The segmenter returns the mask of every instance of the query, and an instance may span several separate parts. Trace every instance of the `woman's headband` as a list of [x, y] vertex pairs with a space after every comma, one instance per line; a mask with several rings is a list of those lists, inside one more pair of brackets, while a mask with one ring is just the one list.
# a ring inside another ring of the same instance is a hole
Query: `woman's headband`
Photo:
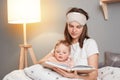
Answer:
[[81, 13], [75, 12], [71, 12], [67, 14], [67, 21], [68, 23], [71, 22], [75, 21], [79, 23], [81, 25], [85, 25], [87, 23], [86, 16]]

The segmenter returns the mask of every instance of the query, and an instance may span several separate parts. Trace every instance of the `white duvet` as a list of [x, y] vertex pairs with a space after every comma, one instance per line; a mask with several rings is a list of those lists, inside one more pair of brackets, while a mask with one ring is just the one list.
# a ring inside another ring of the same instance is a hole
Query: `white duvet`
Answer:
[[23, 70], [18, 70], [12, 71], [12, 72], [7, 74], [3, 79], [4, 80], [83, 80], [81, 79], [76, 79], [66, 78], [49, 69], [45, 68], [38, 64], [36, 65], [34, 65], [30, 67], [26, 68]]
[[[39, 64], [35, 64], [37, 65], [34, 65], [30, 67], [26, 68], [23, 70], [15, 70], [7, 74], [3, 79], [4, 80], [84, 80], [82, 79], [76, 79], [66, 78], [49, 69], [43, 67]], [[120, 68], [115, 67], [111, 67], [107, 66], [107, 67], [100, 68], [98, 71], [98, 77], [99, 79], [97, 80], [120, 80]]]
[[105, 67], [104, 67], [98, 70], [98, 76], [100, 80], [120, 80], [120, 68], [116, 67], [113, 67], [107, 66]]

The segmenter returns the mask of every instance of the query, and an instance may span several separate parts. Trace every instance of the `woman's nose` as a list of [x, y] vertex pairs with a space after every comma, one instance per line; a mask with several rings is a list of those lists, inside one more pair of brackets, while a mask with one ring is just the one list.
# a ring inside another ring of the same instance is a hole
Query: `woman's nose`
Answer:
[[74, 26], [72, 30], [74, 33], [76, 30], [76, 28]]

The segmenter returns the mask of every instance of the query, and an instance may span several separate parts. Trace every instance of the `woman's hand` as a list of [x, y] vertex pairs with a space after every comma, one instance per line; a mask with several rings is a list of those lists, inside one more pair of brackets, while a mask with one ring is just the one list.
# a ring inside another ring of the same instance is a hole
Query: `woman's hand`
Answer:
[[52, 69], [61, 75], [68, 78], [76, 78], [77, 80], [77, 78], [85, 80], [96, 80], [93, 75], [96, 75], [94, 74], [90, 76], [88, 75], [80, 75], [75, 72], [68, 72], [63, 70], [59, 68], [54, 68], [56, 67], [52, 68]]
[[54, 68], [56, 67], [52, 68], [52, 69], [61, 75], [68, 78], [76, 78], [77, 79], [78, 78], [82, 80], [82, 79], [85, 80], [90, 80], [88, 79], [83, 79], [83, 77], [79, 75], [78, 75], [76, 71], [72, 72], [68, 72], [59, 68]]
[[59, 68], [55, 68], [55, 67], [52, 69], [61, 75], [68, 78], [75, 78], [75, 74], [72, 72], [68, 72]]

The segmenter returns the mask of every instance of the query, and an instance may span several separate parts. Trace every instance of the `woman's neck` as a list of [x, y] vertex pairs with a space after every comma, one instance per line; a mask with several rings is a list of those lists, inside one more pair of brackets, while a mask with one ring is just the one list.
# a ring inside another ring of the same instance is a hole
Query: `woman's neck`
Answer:
[[78, 42], [78, 39], [73, 39], [72, 44], [74, 44]]

